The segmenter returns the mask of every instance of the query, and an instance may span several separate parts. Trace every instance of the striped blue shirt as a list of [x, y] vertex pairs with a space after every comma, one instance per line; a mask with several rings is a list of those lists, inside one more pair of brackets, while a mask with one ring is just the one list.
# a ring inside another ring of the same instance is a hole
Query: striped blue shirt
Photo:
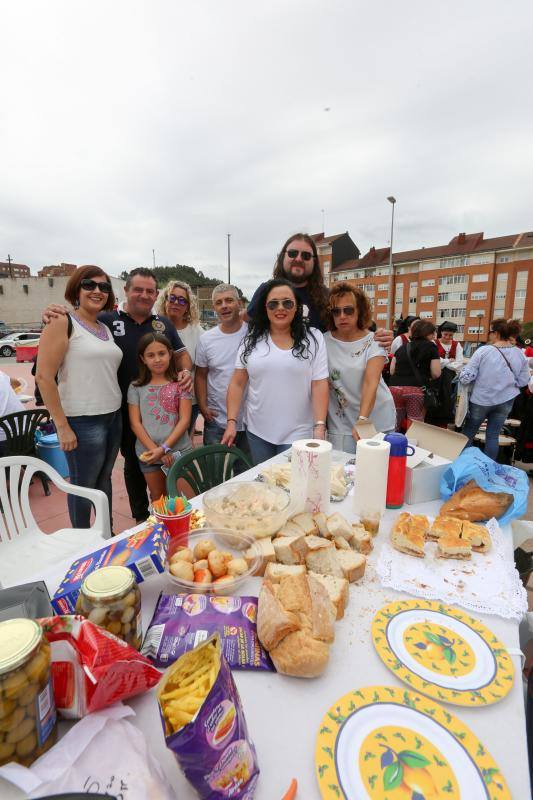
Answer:
[[468, 363], [462, 370], [459, 376], [459, 381], [463, 384], [474, 383], [470, 401], [479, 405], [488, 406], [504, 403], [518, 396], [520, 388], [528, 384], [530, 376], [528, 362], [519, 348], [513, 345], [498, 347], [491, 345], [486, 345], [477, 349]]

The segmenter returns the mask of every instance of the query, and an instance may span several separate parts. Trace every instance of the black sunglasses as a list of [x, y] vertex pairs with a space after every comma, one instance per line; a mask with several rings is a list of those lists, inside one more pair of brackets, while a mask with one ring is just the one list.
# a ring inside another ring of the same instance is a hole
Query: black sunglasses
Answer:
[[184, 305], [188, 305], [188, 299], [181, 296], [177, 296], [171, 293], [168, 297], [168, 301], [172, 304]]
[[280, 305], [286, 310], [292, 310], [295, 306], [295, 302], [289, 298], [282, 300], [273, 300], [267, 301], [266, 306], [268, 310], [272, 311], [276, 310]]
[[105, 294], [109, 294], [112, 290], [112, 286], [110, 282], [104, 281], [98, 282], [92, 279], [83, 279], [80, 283], [81, 288], [87, 291], [93, 291], [97, 289]]
[[301, 251], [297, 249], [290, 249], [285, 251], [290, 259], [296, 259], [300, 254], [303, 261], [310, 261], [315, 256], [308, 251]]
[[343, 307], [335, 307], [331, 309], [331, 312], [334, 317], [339, 317], [343, 312], [345, 316], [350, 316], [354, 315], [355, 311], [355, 306], [345, 306]]

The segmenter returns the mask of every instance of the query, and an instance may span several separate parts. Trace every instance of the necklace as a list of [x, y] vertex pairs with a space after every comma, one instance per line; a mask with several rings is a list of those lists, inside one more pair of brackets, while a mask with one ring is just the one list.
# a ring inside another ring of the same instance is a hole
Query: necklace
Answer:
[[108, 330], [106, 326], [99, 321], [97, 321], [98, 327], [97, 331], [77, 315], [71, 312], [71, 315], [77, 322], [80, 326], [93, 335], [99, 339], [103, 341], [107, 341], [109, 337], [108, 336]]

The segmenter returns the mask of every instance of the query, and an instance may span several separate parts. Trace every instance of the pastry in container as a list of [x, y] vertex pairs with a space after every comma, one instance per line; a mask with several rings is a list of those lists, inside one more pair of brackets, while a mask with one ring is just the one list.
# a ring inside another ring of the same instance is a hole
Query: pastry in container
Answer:
[[57, 734], [56, 725], [57, 719], [51, 680], [51, 661], [50, 646], [40, 626], [32, 619], [12, 619], [0, 623], [0, 765], [15, 761], [27, 767], [55, 743]]

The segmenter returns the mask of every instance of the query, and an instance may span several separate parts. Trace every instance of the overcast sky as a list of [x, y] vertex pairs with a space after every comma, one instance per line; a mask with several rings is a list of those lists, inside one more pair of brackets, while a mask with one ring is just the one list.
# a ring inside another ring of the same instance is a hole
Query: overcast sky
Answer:
[[216, 278], [226, 278], [226, 233], [232, 233], [232, 279], [248, 294], [271, 273], [277, 250], [292, 231], [320, 232], [324, 208], [326, 235], [347, 230], [363, 253], [372, 245], [387, 246], [390, 235], [389, 193], [397, 197], [394, 250], [445, 243], [460, 231], [482, 231], [491, 236], [533, 229], [533, 101], [531, 92], [533, 24], [532, 0], [470, 0], [463, 2], [324, 0], [188, 0], [19, 0], [1, 5], [2, 55], [0, 85], [0, 261], [10, 256], [33, 269], [60, 262], [100, 264], [112, 274], [151, 262], [154, 247], [157, 265], [189, 264]]

